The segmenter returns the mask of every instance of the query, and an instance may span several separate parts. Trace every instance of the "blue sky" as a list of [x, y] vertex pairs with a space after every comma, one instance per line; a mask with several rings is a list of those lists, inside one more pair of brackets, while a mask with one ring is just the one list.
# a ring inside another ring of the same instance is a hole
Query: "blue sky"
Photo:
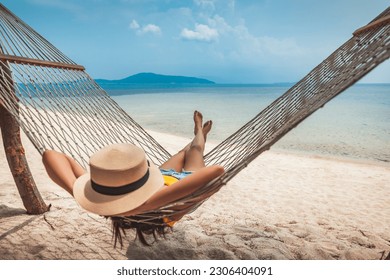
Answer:
[[[329, 0], [323, 1], [301, 0], [156, 0], [7, 0], [1, 2], [77, 63], [85, 66], [89, 74], [94, 78], [119, 79], [140, 72], [152, 72], [171, 75], [183, 75], [207, 78], [220, 83], [259, 83], [292, 82], [299, 80], [350, 37], [353, 31], [367, 23], [390, 5], [388, 0]], [[386, 61], [366, 77], [362, 82], [390, 82], [390, 62]]]

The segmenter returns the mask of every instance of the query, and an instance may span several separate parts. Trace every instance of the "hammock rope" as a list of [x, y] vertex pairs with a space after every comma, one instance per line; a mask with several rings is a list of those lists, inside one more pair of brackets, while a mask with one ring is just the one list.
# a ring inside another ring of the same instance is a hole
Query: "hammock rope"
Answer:
[[[96, 151], [109, 144], [125, 142], [132, 143], [144, 149], [146, 156], [156, 164], [161, 164], [170, 158], [170, 154], [134, 120], [85, 72], [84, 68], [68, 58], [30, 27], [0, 4], [0, 102], [17, 119], [25, 133], [41, 154], [48, 148], [63, 152], [73, 157], [87, 169], [89, 156]], [[310, 73], [241, 128], [217, 146], [204, 157], [207, 165], [223, 165], [226, 171], [224, 175], [192, 194], [160, 209], [137, 215], [136, 222], [156, 223], [156, 219], [177, 214], [178, 210], [171, 210], [178, 205], [193, 210], [204, 202], [193, 203], [194, 199], [204, 194], [212, 194], [216, 192], [258, 156], [306, 118], [357, 81], [390, 56], [390, 7], [364, 28], [359, 29], [356, 34], [315, 68]]]

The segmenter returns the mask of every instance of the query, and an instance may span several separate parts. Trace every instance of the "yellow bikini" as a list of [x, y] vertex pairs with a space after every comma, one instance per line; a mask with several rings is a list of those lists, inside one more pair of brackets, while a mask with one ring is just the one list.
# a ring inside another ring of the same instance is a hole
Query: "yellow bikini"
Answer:
[[179, 181], [178, 179], [172, 176], [166, 175], [162, 175], [164, 179], [164, 184], [167, 186], [169, 186]]

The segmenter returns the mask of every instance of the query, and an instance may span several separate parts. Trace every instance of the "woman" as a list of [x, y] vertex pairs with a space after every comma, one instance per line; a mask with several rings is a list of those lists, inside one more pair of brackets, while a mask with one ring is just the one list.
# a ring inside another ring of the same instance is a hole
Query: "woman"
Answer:
[[[203, 115], [196, 110], [193, 117], [194, 121], [194, 132], [195, 136], [191, 142], [157, 169], [153, 164], [147, 160], [145, 154], [141, 149], [129, 144], [118, 144], [107, 146], [90, 157], [90, 173], [86, 172], [75, 160], [64, 154], [49, 150], [45, 151], [43, 155], [43, 162], [49, 176], [54, 182], [70, 193], [83, 208], [94, 213], [111, 218], [113, 222], [113, 231], [115, 238], [114, 247], [118, 241], [122, 245], [122, 233], [126, 229], [132, 228], [136, 230], [138, 236], [143, 244], [147, 244], [143, 234], [152, 234], [156, 239], [156, 234], [164, 235], [167, 228], [171, 227], [189, 211], [187, 206], [177, 206], [172, 210], [180, 210], [172, 217], [150, 223], [134, 222], [134, 216], [141, 213], [157, 209], [192, 193], [223, 174], [225, 170], [220, 166], [205, 166], [203, 155], [207, 136], [213, 124], [210, 120], [203, 124]], [[193, 204], [204, 199], [213, 193], [206, 193], [201, 197], [191, 200]], [[132, 216], [132, 221], [125, 217]]]

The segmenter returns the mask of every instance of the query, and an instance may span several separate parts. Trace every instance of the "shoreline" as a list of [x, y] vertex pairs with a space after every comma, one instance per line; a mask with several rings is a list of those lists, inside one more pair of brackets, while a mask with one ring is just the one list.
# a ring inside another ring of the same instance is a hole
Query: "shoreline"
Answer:
[[[28, 161], [39, 190], [46, 203], [52, 205], [51, 210], [42, 215], [32, 216], [26, 214], [6, 162], [4, 151], [0, 148], [0, 163], [3, 167], [0, 171], [0, 259], [290, 259], [382, 259], [390, 255], [390, 189], [388, 185], [390, 178], [390, 167], [377, 165], [327, 159], [321, 157], [289, 154], [271, 150], [264, 153], [252, 162], [225, 186], [192, 213], [186, 216], [176, 224], [172, 232], [148, 248], [133, 240], [135, 234], [129, 233], [123, 248], [113, 248], [109, 221], [102, 217], [88, 213], [79, 207], [71, 196], [54, 184], [48, 177], [42, 165], [40, 155], [26, 138], [22, 135]], [[163, 146], [172, 154], [189, 142], [188, 138], [148, 131]]]

